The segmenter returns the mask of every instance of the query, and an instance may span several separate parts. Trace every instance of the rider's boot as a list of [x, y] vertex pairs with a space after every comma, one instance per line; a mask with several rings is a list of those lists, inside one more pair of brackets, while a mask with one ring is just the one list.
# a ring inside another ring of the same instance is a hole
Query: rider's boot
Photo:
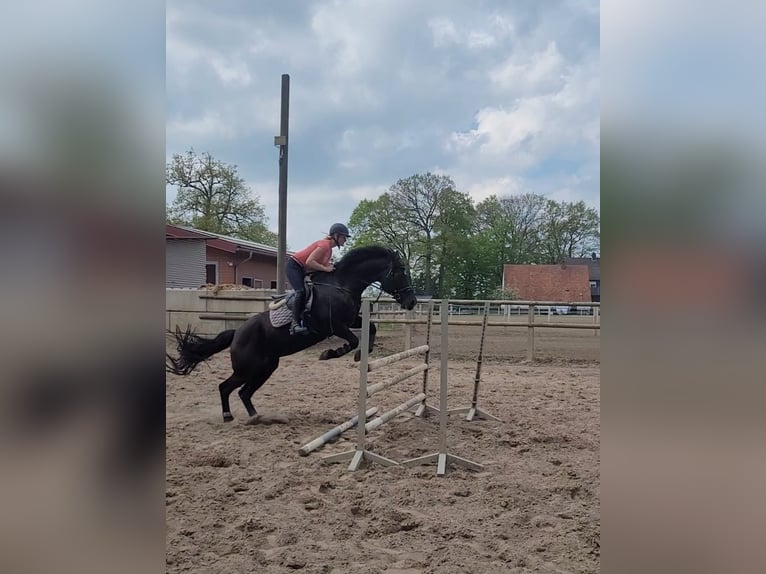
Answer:
[[290, 333], [294, 335], [297, 334], [308, 334], [308, 328], [303, 323], [303, 310], [304, 306], [305, 292], [301, 291], [295, 293], [293, 304], [293, 321], [290, 328]]

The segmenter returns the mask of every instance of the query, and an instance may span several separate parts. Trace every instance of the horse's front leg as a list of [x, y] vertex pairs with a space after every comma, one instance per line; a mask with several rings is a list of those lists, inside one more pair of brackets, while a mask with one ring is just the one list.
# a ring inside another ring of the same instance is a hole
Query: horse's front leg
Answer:
[[[375, 323], [371, 322], [370, 323], [369, 340], [368, 353], [372, 353], [374, 345], [376, 334], [376, 328]], [[361, 349], [356, 351], [354, 357], [354, 361], [358, 363], [361, 359]], [[357, 321], [355, 321], [354, 326], [361, 329], [361, 324], [362, 320], [361, 317], [357, 317]]]
[[340, 357], [352, 351], [358, 347], [359, 343], [359, 339], [351, 330], [347, 325], [334, 326], [334, 334], [347, 341], [343, 346], [333, 349], [326, 350], [320, 355], [319, 360], [326, 360]]

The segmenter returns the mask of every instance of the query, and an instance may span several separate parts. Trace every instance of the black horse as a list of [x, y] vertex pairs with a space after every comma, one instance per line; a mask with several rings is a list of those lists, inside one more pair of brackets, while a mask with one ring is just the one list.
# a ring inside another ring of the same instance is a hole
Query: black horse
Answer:
[[[311, 331], [304, 335], [290, 335], [289, 323], [278, 328], [272, 326], [268, 311], [252, 316], [238, 329], [227, 330], [210, 339], [195, 335], [189, 328], [185, 333], [177, 329], [175, 335], [179, 355], [176, 359], [167, 354], [169, 372], [180, 375], [188, 375], [201, 362], [230, 346], [233, 374], [219, 385], [224, 422], [233, 420], [229, 404], [229, 396], [234, 389], [241, 387], [239, 395], [251, 417], [257, 415], [250, 398], [267, 381], [279, 365], [279, 358], [304, 350], [333, 335], [343, 339], [347, 342], [341, 347], [324, 351], [320, 356], [320, 360], [340, 357], [358, 348], [359, 338], [351, 331], [352, 327], [361, 327], [360, 309], [362, 292], [373, 283], [379, 282], [382, 290], [392, 295], [403, 308], [410, 310], [418, 303], [401, 257], [393, 250], [379, 246], [365, 246], [350, 250], [338, 263], [333, 273], [317, 272], [312, 275], [314, 293], [312, 307], [305, 317], [305, 323]], [[372, 347], [376, 330], [370, 323], [370, 352]], [[354, 360], [359, 361], [360, 353], [358, 349]]]

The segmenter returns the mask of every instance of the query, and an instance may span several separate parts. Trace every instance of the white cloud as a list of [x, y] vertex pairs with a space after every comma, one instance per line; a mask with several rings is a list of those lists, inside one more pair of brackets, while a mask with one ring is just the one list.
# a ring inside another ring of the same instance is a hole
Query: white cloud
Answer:
[[402, 9], [407, 3], [390, 0], [365, 1], [361, 2], [334, 2], [320, 3], [315, 11], [311, 20], [311, 28], [327, 69], [340, 77], [351, 77], [376, 68], [390, 51], [391, 30], [396, 28], [395, 23], [405, 17]]
[[516, 164], [526, 165], [534, 160], [523, 151], [529, 148], [533, 139], [541, 133], [546, 124], [546, 109], [542, 99], [522, 99], [509, 111], [499, 108], [484, 108], [476, 114], [477, 127], [467, 132], [453, 132], [447, 145], [457, 153], [475, 150], [479, 155], [492, 159], [507, 159], [510, 153], [522, 153], [510, 161]]
[[[478, 181], [472, 181], [470, 176], [456, 176], [455, 181], [460, 188], [466, 190], [476, 204], [493, 195], [500, 196], [504, 196], [515, 195], [523, 192], [525, 188], [523, 181], [519, 178], [509, 176], [487, 179], [482, 179]], [[465, 182], [462, 186], [458, 183], [465, 180]]]
[[496, 45], [497, 41], [491, 34], [481, 31], [472, 31], [467, 35], [466, 43], [469, 48], [476, 49], [488, 48]]
[[210, 64], [223, 84], [239, 87], [245, 87], [251, 84], [253, 80], [246, 62], [236, 57], [228, 58], [218, 56], [210, 57]]
[[512, 55], [502, 65], [489, 72], [494, 84], [510, 88], [519, 93], [511, 105], [496, 105], [483, 107], [474, 116], [475, 128], [451, 133], [447, 139], [445, 149], [454, 155], [461, 166], [470, 163], [484, 167], [505, 168], [522, 172], [549, 160], [555, 161], [559, 156], [584, 158], [598, 156], [600, 143], [598, 57], [591, 53], [575, 64], [566, 66], [555, 42], [551, 42], [545, 49], [525, 58], [520, 52]]
[[552, 101], [559, 106], [565, 108], [573, 108], [589, 104], [599, 97], [600, 90], [599, 63], [597, 58], [593, 57], [580, 65], [568, 68], [565, 74], [563, 87], [553, 96]]
[[427, 24], [431, 32], [433, 43], [434, 46], [439, 47], [455, 44], [459, 42], [459, 37], [455, 26], [453, 22], [446, 18], [441, 17], [429, 20]]
[[167, 122], [166, 132], [168, 138], [200, 140], [208, 138], [213, 139], [226, 139], [233, 138], [236, 132], [217, 112], [207, 111], [201, 115], [188, 119], [179, 118], [171, 119]]
[[[290, 110], [291, 155], [288, 200], [288, 241], [292, 244], [314, 240], [330, 222], [346, 220], [360, 199], [375, 199], [399, 178], [428, 171], [446, 174], [478, 202], [489, 195], [528, 191], [597, 197], [597, 176], [572, 182], [554, 171], [579, 172], [585, 162], [598, 167], [599, 123], [598, 3], [590, 0], [587, 6], [568, 0], [551, 8], [544, 2], [513, 6], [499, 0], [487, 0], [482, 11], [455, 0], [315, 0], [287, 5], [235, 3], [223, 8], [194, 0], [169, 0], [167, 23], [167, 147], [174, 152], [193, 146], [243, 167], [241, 175], [250, 181], [276, 177], [275, 151], [271, 143], [279, 129], [281, 73], [291, 75]], [[273, 230], [277, 223], [277, 182], [264, 180], [251, 184], [266, 206]]]
[[[193, 81], [197, 79], [200, 71], [206, 69], [211, 70], [218, 78], [223, 86], [246, 87], [252, 84], [253, 78], [245, 58], [252, 48], [245, 44], [233, 51], [229, 49], [216, 49], [197, 41], [197, 38], [183, 35], [180, 30], [186, 24], [197, 23], [206, 18], [206, 14], [201, 15], [193, 12], [186, 14], [178, 10], [169, 9], [166, 18], [166, 68], [170, 77], [177, 81], [181, 79]], [[242, 35], [246, 32], [242, 22], [226, 19], [219, 16], [214, 19], [217, 26], [223, 27], [233, 34]]]
[[489, 75], [490, 81], [497, 87], [507, 90], [512, 90], [517, 93], [533, 93], [550, 90], [559, 87], [562, 83], [565, 62], [559, 51], [555, 42], [550, 42], [544, 50], [532, 54], [528, 54], [521, 51], [514, 51], [501, 65], [490, 70]]
[[474, 23], [457, 26], [453, 20], [445, 17], [438, 17], [430, 19], [427, 24], [430, 31], [433, 46], [440, 48], [448, 48], [456, 45], [463, 46], [471, 50], [478, 50], [496, 47], [504, 40], [513, 35], [515, 27], [509, 18], [495, 14], [487, 18], [479, 18], [478, 26]]

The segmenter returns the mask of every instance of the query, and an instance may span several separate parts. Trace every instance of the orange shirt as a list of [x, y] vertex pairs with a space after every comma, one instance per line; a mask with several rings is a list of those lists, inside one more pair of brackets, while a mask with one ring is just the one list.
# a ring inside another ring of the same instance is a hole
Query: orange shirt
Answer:
[[314, 242], [305, 248], [292, 255], [292, 258], [305, 267], [308, 258], [318, 247], [320, 250], [320, 256], [318, 260], [319, 263], [326, 266], [329, 265], [333, 246], [334, 248], [335, 243], [333, 239], [322, 239]]

